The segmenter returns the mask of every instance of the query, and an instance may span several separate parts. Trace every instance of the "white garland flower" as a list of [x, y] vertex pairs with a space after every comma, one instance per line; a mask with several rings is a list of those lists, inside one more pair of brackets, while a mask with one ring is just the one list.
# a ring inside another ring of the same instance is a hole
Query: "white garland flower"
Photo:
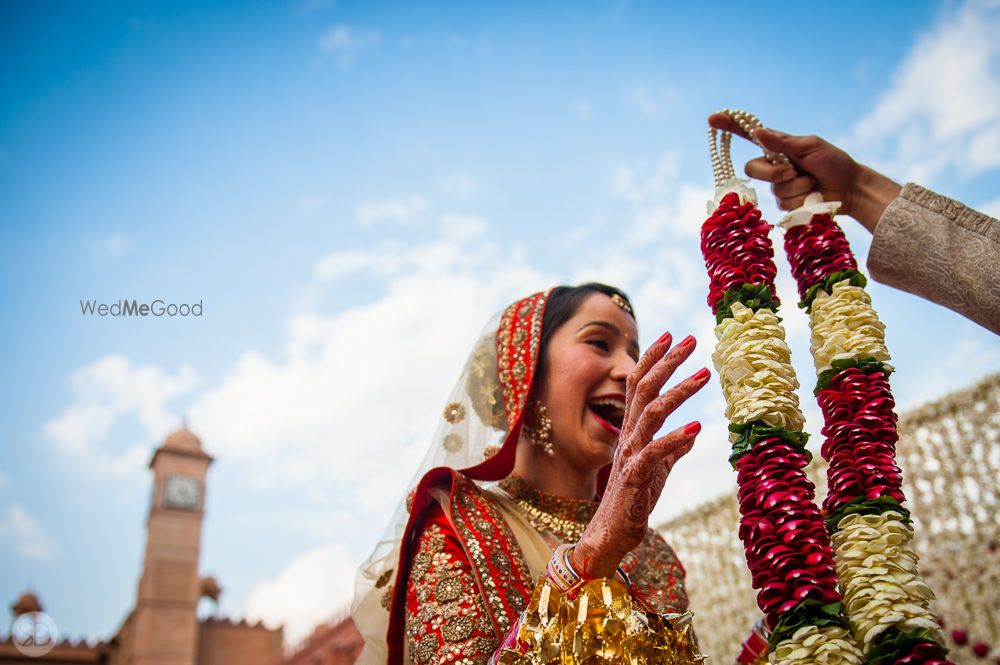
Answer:
[[874, 640], [889, 628], [896, 627], [900, 630], [929, 629], [943, 642], [941, 628], [929, 606], [934, 594], [917, 572], [918, 557], [913, 546], [913, 529], [904, 522], [902, 514], [891, 510], [877, 515], [851, 514], [840, 520], [837, 531], [832, 535], [837, 571], [843, 592], [845, 609], [853, 629], [853, 633], [867, 655]]
[[790, 350], [784, 340], [784, 330], [774, 312], [769, 309], [760, 309], [755, 312], [741, 303], [735, 301], [731, 307], [733, 316], [716, 326], [715, 332], [718, 343], [712, 358], [720, 379], [727, 404], [726, 415], [731, 422], [739, 424], [760, 420], [772, 426], [800, 432], [804, 424], [804, 419], [795, 390], [799, 387], [790, 359]]
[[860, 665], [863, 659], [862, 655], [855, 644], [851, 641], [847, 630], [837, 626], [818, 627], [813, 625], [807, 625], [796, 630], [790, 638], [780, 641], [769, 655], [769, 662], [773, 665], [811, 665], [818, 663], [825, 665]]
[[852, 286], [848, 279], [834, 284], [831, 295], [821, 289], [811, 306], [811, 349], [814, 359], [817, 375], [830, 368], [834, 360], [871, 357], [884, 362], [890, 359], [884, 336], [885, 327], [872, 307], [870, 297], [862, 287]]

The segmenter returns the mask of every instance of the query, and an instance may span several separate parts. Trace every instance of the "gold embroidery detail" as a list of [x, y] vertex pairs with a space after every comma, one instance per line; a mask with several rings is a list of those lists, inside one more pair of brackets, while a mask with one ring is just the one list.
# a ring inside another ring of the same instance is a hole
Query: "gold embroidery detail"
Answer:
[[464, 419], [466, 415], [466, 410], [464, 406], [457, 402], [451, 402], [444, 408], [443, 416], [446, 421], [452, 424], [456, 424]]
[[[497, 338], [497, 347], [499, 374], [507, 423], [511, 424], [523, 409], [530, 387], [534, 368], [536, 367], [544, 310], [551, 289], [535, 294], [509, 306], [502, 316]], [[527, 339], [529, 348], [525, 351], [522, 347]]]
[[386, 585], [390, 581], [394, 569], [388, 569], [381, 574], [377, 580], [375, 584], [375, 588], [380, 588]]
[[453, 576], [445, 576], [440, 578], [434, 587], [434, 598], [440, 602], [450, 602], [459, 599], [461, 595], [462, 589], [461, 581], [457, 575]]
[[437, 643], [434, 633], [429, 633], [420, 639], [414, 652], [414, 657], [417, 663], [423, 663], [430, 662], [435, 654]]
[[465, 640], [471, 636], [474, 625], [473, 621], [467, 616], [456, 616], [448, 619], [444, 624], [442, 628], [442, 635], [446, 641], [453, 643]]
[[488, 444], [484, 449], [484, 459], [487, 459], [495, 455], [500, 452], [500, 446], [493, 444]]
[[442, 444], [445, 450], [450, 453], [455, 453], [461, 450], [464, 444], [462, 437], [454, 433], [450, 433], [444, 437]]
[[444, 528], [432, 523], [422, 532], [413, 568], [417, 568], [417, 560], [430, 562], [430, 568], [421, 575], [412, 574], [409, 583], [417, 601], [417, 609], [413, 612], [408, 603], [405, 630], [409, 640], [410, 653], [417, 663], [462, 663], [485, 662], [496, 648], [498, 642], [490, 640], [488, 636], [494, 632], [467, 560], [449, 551]]
[[432, 553], [425, 551], [419, 551], [415, 556], [412, 564], [411, 573], [414, 579], [422, 579], [427, 572], [432, 562]]
[[[510, 575], [501, 582], [506, 588], [530, 590], [532, 583], [527, 564], [508, 526], [499, 513], [485, 498], [475, 484], [460, 474], [456, 474], [453, 494], [468, 496], [474, 506], [468, 507], [463, 500], [459, 502], [472, 514], [478, 513], [475, 519], [477, 526], [474, 532], [469, 522], [472, 516], [460, 510], [453, 510], [454, 522], [465, 545], [477, 577], [484, 592], [486, 603], [495, 624], [494, 630], [497, 640], [502, 639], [519, 614], [509, 603], [508, 598], [501, 597], [497, 582], [490, 573], [487, 556], [483, 550], [483, 544], [489, 545], [491, 552], [499, 548], [506, 550], [513, 563]], [[483, 527], [483, 522], [491, 525], [491, 531], [495, 528], [498, 536], [494, 543], [491, 538], [477, 537], [476, 532]]]
[[493, 550], [490, 555], [490, 560], [492, 565], [503, 572], [506, 573], [510, 571], [511, 565], [510, 558], [503, 552], [499, 550]]

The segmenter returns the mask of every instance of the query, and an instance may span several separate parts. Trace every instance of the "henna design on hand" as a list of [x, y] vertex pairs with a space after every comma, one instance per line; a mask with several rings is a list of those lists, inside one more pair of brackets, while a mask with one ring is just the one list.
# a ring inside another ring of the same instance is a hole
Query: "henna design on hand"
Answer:
[[667, 417], [708, 381], [708, 372], [704, 369], [661, 394], [660, 390], [676, 369], [693, 352], [694, 344], [682, 344], [668, 350], [670, 341], [661, 339], [646, 352], [629, 376], [626, 383], [626, 413], [607, 487], [599, 507], [572, 554], [572, 563], [578, 572], [587, 577], [605, 577], [611, 575], [624, 556], [641, 543], [647, 531], [649, 515], [657, 502], [673, 466], [692, 446], [697, 432], [679, 428], [654, 441], [652, 437], [662, 426]]

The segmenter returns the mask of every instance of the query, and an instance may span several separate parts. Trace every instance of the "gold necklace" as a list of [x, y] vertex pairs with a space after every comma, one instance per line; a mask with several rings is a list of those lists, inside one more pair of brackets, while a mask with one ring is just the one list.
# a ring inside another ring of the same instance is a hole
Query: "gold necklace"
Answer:
[[559, 517], [541, 510], [524, 499], [514, 499], [518, 506], [523, 510], [532, 526], [538, 530], [546, 529], [551, 531], [565, 542], [575, 542], [579, 541], [588, 523]]

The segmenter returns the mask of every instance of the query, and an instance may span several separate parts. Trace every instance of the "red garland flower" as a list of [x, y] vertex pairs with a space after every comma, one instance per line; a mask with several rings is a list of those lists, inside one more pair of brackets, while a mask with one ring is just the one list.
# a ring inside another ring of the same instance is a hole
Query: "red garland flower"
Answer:
[[774, 626], [781, 617], [806, 599], [813, 599], [825, 604], [840, 602], [832, 551], [822, 517], [814, 501], [814, 488], [803, 470], [809, 458], [799, 449], [776, 437], [759, 440], [752, 450], [737, 460], [738, 497], [741, 515], [739, 534], [744, 546], [753, 587], [758, 590], [757, 603], [766, 616], [769, 625]]
[[827, 214], [819, 214], [813, 216], [809, 224], [794, 226], [786, 230], [784, 243], [785, 248], [798, 289], [800, 297], [804, 299], [810, 286], [818, 284], [831, 273], [848, 270], [857, 271], [858, 266], [841, 227]]
[[893, 665], [953, 665], [955, 664], [943, 657], [942, 647], [936, 643], [927, 641], [915, 644], [905, 654], [893, 661]]
[[817, 398], [826, 422], [821, 433], [827, 438], [822, 445], [821, 454], [829, 463], [828, 479], [829, 489], [822, 508], [827, 515], [835, 514], [851, 501], [860, 497], [871, 499], [890, 496], [901, 504], [905, 499], [902, 492], [902, 474], [895, 462], [895, 444], [898, 439], [896, 424], [897, 418], [887, 376], [881, 371], [867, 374], [856, 368], [847, 368], [835, 374], [827, 388], [820, 392]]
[[774, 281], [777, 270], [773, 260], [773, 248], [768, 236], [770, 225], [761, 219], [761, 211], [749, 202], [740, 205], [738, 194], [732, 192], [724, 196], [715, 212], [702, 226], [701, 247], [710, 279], [710, 289], [707, 301], [715, 314], [718, 302], [729, 289], [738, 288], [744, 284], [767, 285], [776, 301]]

